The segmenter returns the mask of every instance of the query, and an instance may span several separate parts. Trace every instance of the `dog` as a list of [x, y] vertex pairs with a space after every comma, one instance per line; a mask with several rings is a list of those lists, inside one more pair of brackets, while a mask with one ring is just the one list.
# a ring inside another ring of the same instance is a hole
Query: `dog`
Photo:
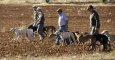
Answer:
[[[18, 28], [14, 27], [16, 28], [12, 28], [9, 30], [15, 33], [15, 37], [17, 41], [19, 38], [24, 38], [28, 39], [28, 37], [31, 41], [33, 38], [33, 30], [31, 29], [22, 28]], [[15, 40], [15, 39], [14, 38], [14, 40]]]
[[62, 43], [62, 46], [64, 46], [72, 44], [76, 44], [77, 40], [76, 41], [77, 37], [76, 37], [74, 32], [64, 32], [60, 34], [61, 39]]
[[[57, 29], [53, 26], [45, 26], [43, 27], [43, 31], [47, 37], [48, 31], [49, 33], [49, 38], [53, 33], [54, 35], [54, 33], [56, 30]], [[33, 32], [37, 32], [37, 27], [35, 27], [32, 25], [31, 25], [27, 28], [29, 29], [33, 29]]]
[[99, 41], [103, 46], [103, 51], [111, 50], [111, 45], [109, 44], [109, 40], [107, 36], [103, 34], [95, 34], [97, 35], [92, 35], [96, 37], [96, 41]]
[[[90, 42], [90, 44], [88, 48], [88, 50], [96, 50], [96, 38], [93, 36], [89, 34], [80, 34], [77, 30], [75, 33], [76, 37], [77, 35], [77, 40], [78, 44], [83, 44], [83, 46], [86, 42]], [[92, 47], [91, 49], [89, 48]]]
[[47, 36], [48, 32], [49, 32], [49, 39], [51, 35], [55, 33], [56, 29], [54, 26], [44, 26], [43, 30]]
[[106, 35], [108, 37], [109, 41], [113, 47], [114, 49], [115, 47], [115, 35], [111, 34], [110, 33], [109, 31], [105, 30], [104, 30], [100, 33]]
[[81, 34], [78, 32], [76, 32], [76, 36], [79, 38], [77, 39], [79, 43], [83, 43], [83, 44], [88, 41], [92, 42], [91, 43], [89, 46], [89, 47], [92, 46], [92, 49], [90, 50], [94, 50], [95, 49], [96, 51], [96, 42], [99, 41], [103, 46], [103, 51], [107, 50], [111, 50], [111, 45], [109, 44], [109, 40], [107, 36], [103, 34], [101, 34], [91, 35], [87, 33], [83, 34]]
[[60, 38], [62, 46], [66, 46], [72, 44], [76, 44], [77, 40], [76, 41], [77, 37], [76, 37], [74, 32], [68, 32], [70, 31], [64, 32], [60, 32], [56, 31], [55, 33], [50, 36], [52, 37], [56, 37], [54, 36], [59, 35], [61, 39]]
[[109, 39], [111, 41], [115, 43], [115, 35], [109, 33], [109, 31], [105, 30], [104, 30], [100, 33], [106, 35]]

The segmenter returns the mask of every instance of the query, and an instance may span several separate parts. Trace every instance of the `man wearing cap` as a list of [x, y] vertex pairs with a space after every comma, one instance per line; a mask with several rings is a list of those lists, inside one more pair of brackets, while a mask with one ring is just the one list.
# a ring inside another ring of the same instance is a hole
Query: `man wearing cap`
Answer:
[[[68, 18], [67, 17], [62, 10], [62, 9], [59, 8], [57, 11], [59, 16], [58, 21], [58, 25], [59, 27], [55, 34], [59, 32], [66, 32], [67, 31], [68, 23]], [[56, 36], [56, 44], [59, 45], [60, 43], [60, 39], [61, 39], [58, 33]]]
[[35, 26], [37, 26], [35, 23], [37, 19], [37, 15], [36, 17], [37, 13], [37, 6], [34, 6], [33, 9], [33, 20], [34, 18], [33, 26], [37, 27]]
[[95, 11], [93, 6], [91, 5], [89, 5], [87, 9], [90, 13], [91, 11], [90, 18], [90, 26], [91, 30], [90, 34], [92, 35], [99, 34], [100, 24], [99, 16], [97, 12]]
[[27, 28], [29, 29], [33, 29], [33, 32], [37, 31], [37, 25], [36, 24], [37, 18], [36, 14], [37, 16], [37, 7], [39, 6], [33, 6], [33, 23]]
[[44, 34], [43, 30], [45, 18], [44, 17], [44, 13], [42, 11], [41, 7], [37, 7], [35, 17], [35, 24], [37, 27], [37, 31], [39, 34], [40, 40], [43, 40], [44, 38]]
[[32, 25], [29, 26], [29, 29], [31, 26], [31, 30], [32, 28], [34, 33], [37, 29], [36, 20], [37, 22], [37, 15], [36, 17], [37, 11], [37, 6], [33, 6], [33, 20], [34, 20]]

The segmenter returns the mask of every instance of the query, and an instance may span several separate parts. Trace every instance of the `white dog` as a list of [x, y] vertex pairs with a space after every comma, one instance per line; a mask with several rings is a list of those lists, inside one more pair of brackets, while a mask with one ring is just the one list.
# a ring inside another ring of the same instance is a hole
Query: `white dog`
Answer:
[[58, 34], [59, 35], [61, 39], [62, 45], [63, 46], [71, 44], [76, 44], [77, 43], [77, 39], [76, 41], [77, 37], [74, 32], [59, 32], [57, 31], [53, 34], [57, 35]]
[[11, 28], [10, 31], [13, 31], [15, 33], [15, 37], [16, 39], [23, 38], [27, 38], [32, 39], [33, 37], [33, 30], [31, 29], [19, 28]]

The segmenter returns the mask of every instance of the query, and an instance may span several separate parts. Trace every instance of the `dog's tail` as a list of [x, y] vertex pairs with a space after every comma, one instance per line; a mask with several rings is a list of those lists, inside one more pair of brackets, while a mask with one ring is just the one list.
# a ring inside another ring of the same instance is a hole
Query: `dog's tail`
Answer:
[[108, 34], [109, 33], [108, 30], [104, 30], [100, 33], [103, 34]]

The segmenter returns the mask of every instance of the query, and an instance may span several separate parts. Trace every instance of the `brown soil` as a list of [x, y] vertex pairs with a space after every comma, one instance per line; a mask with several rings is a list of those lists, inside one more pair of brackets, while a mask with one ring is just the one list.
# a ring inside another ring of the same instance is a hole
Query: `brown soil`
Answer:
[[[25, 26], [25, 27], [29, 26], [32, 22], [33, 21], [32, 16], [32, 6], [30, 6], [24, 5], [26, 6], [18, 5], [0, 5], [0, 57], [11, 56], [19, 55], [24, 56], [30, 55], [31, 56], [38, 56], [45, 55], [50, 56], [54, 55], [58, 56], [68, 54], [84, 54], [95, 53], [92, 51], [87, 51], [87, 46], [86, 44], [84, 48], [82, 45], [72, 45], [65, 47], [60, 46], [62, 45], [56, 46], [55, 43], [55, 38], [50, 39], [47, 37], [43, 40], [45, 41], [39, 41], [38, 35], [33, 41], [24, 40], [20, 41], [21, 40], [15, 41], [11, 39], [14, 37], [14, 34], [8, 30], [13, 27], [20, 27]], [[86, 6], [60, 6], [62, 5], [55, 6], [51, 5], [53, 6], [43, 6], [42, 8], [45, 15], [45, 25], [52, 25], [56, 27], [57, 29], [57, 20], [58, 16], [56, 12], [56, 11], [58, 8], [62, 8], [69, 18], [69, 30], [72, 31], [89, 32], [90, 32], [89, 25], [89, 13], [86, 9]], [[114, 29], [115, 23], [115, 19], [114, 21], [115, 13], [115, 6], [96, 6], [96, 10], [97, 10], [100, 16], [101, 26], [100, 33], [103, 30], [107, 30], [111, 32], [109, 33], [115, 34], [115, 27]]]

